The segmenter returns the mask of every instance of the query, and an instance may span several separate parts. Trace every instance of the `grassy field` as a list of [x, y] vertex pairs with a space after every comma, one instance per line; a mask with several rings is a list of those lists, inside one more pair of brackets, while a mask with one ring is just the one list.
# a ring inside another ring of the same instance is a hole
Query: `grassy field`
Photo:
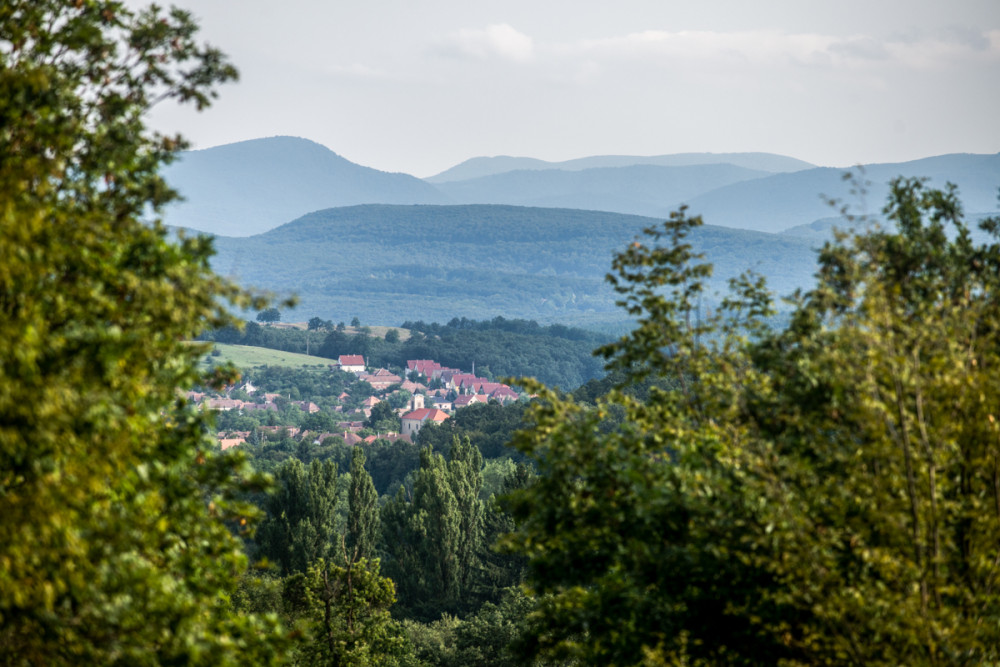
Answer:
[[238, 368], [247, 369], [259, 366], [282, 366], [298, 368], [307, 367], [319, 367], [326, 368], [333, 360], [312, 356], [257, 347], [215, 343], [213, 348], [219, 350], [220, 356], [206, 356], [202, 362], [205, 366], [230, 361]]

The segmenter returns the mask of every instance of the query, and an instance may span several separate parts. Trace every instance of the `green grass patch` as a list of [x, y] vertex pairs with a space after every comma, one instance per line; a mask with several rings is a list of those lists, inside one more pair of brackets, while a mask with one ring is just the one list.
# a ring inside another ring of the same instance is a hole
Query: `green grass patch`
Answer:
[[212, 350], [219, 350], [219, 355], [208, 354], [201, 362], [206, 366], [230, 362], [239, 369], [247, 369], [262, 366], [280, 366], [297, 368], [312, 367], [321, 367], [325, 368], [334, 361], [321, 357], [250, 346], [215, 343]]

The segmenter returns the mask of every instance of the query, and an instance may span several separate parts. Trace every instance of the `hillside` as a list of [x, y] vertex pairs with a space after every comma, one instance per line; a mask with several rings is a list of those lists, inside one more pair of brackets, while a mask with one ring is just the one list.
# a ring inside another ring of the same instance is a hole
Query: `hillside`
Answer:
[[169, 206], [165, 215], [166, 224], [227, 236], [248, 236], [265, 231], [314, 210], [367, 203], [445, 203], [445, 198], [434, 187], [410, 175], [384, 172], [354, 164], [321, 145], [305, 139], [290, 137], [269, 137], [184, 153], [163, 172], [167, 181], [181, 193], [185, 201]]
[[831, 209], [820, 195], [838, 198], [853, 204], [854, 211], [875, 215], [879, 213], [886, 199], [889, 181], [898, 176], [929, 178], [930, 186], [941, 187], [950, 182], [957, 185], [965, 208], [970, 211], [998, 211], [997, 189], [1000, 184], [1000, 155], [953, 154], [934, 157], [904, 163], [865, 165], [862, 176], [869, 182], [867, 197], [860, 201], [850, 193], [851, 184], [843, 179], [846, 169], [818, 168], [792, 173], [778, 174], [755, 180], [734, 183], [703, 194], [688, 202], [692, 211], [699, 213], [714, 224], [774, 233], [808, 224], [830, 216]]
[[639, 165], [589, 168], [580, 170], [519, 170], [467, 180], [439, 183], [437, 187], [456, 204], [503, 204], [527, 206], [597, 210], [664, 218], [680, 204], [701, 194], [733, 183], [769, 176], [771, 172], [749, 169], [728, 164], [707, 164], [686, 166], [667, 166]]
[[[301, 296], [301, 307], [284, 319], [307, 319], [313, 315], [337, 321], [359, 316], [362, 322], [399, 323], [408, 320], [447, 321], [454, 317], [489, 320], [497, 315], [620, 331], [626, 326], [620, 309], [614, 306], [614, 294], [604, 281], [614, 251], [624, 248], [644, 227], [660, 224], [658, 219], [591, 211], [480, 205], [456, 206], [407, 206], [367, 205], [317, 211], [263, 234], [247, 238], [218, 238], [214, 268], [244, 284]], [[807, 282], [815, 268], [815, 257], [809, 240], [706, 226], [691, 239], [695, 249], [703, 250], [717, 267], [711, 286], [721, 289], [726, 279], [750, 267], [766, 274], [782, 295]]]
[[473, 158], [424, 180], [437, 184], [478, 178], [518, 170], [550, 170], [577, 171], [587, 169], [620, 167], [643, 165], [671, 167], [727, 164], [752, 170], [771, 172], [789, 172], [812, 168], [812, 164], [785, 156], [767, 153], [680, 153], [655, 156], [622, 156], [616, 155], [592, 156], [556, 162], [545, 161], [533, 158], [502, 156]]
[[308, 355], [254, 346], [214, 343], [212, 349], [219, 354], [210, 354], [202, 360], [202, 365], [206, 367], [215, 366], [229, 361], [238, 368], [243, 370], [261, 366], [277, 366], [293, 368], [310, 368], [317, 367], [325, 369], [329, 367], [330, 360]]

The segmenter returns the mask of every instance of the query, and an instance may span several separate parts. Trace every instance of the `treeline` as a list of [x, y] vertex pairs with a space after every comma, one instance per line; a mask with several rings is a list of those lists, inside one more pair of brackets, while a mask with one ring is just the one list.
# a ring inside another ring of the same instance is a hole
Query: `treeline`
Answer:
[[571, 389], [603, 375], [603, 362], [591, 354], [597, 346], [607, 341], [607, 336], [577, 328], [560, 325], [541, 326], [536, 321], [498, 317], [486, 322], [456, 318], [445, 324], [406, 321], [402, 327], [411, 331], [406, 341], [396, 336], [378, 337], [362, 331], [352, 334], [342, 327], [307, 330], [264, 326], [248, 321], [242, 331], [232, 326], [204, 333], [200, 339], [222, 343], [258, 346], [334, 359], [341, 355], [364, 355], [369, 366], [404, 370], [408, 359], [432, 359], [446, 366], [468, 371], [474, 366], [477, 375], [489, 378], [514, 377], [533, 377], [550, 385]]

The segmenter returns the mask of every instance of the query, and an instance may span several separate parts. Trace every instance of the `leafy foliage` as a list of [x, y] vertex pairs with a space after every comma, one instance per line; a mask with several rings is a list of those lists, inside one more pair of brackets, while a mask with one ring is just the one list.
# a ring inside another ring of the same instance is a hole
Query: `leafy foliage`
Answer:
[[[763, 325], [772, 307], [761, 281], [748, 276], [733, 283], [734, 294], [710, 320], [696, 318], [700, 282], [708, 271], [684, 239], [701, 222], [678, 212], [660, 229], [649, 230], [652, 246], [637, 241], [614, 259], [612, 283], [639, 324], [633, 332], [602, 350], [621, 380], [606, 396], [585, 405], [535, 385], [543, 400], [530, 411], [537, 426], [516, 436], [516, 445], [538, 462], [539, 476], [513, 503], [522, 525], [507, 544], [529, 558], [530, 582], [540, 597], [521, 648], [525, 653], [592, 664], [886, 664], [989, 663], [997, 661], [1000, 500], [996, 425], [1000, 255], [997, 219], [983, 225], [993, 240], [974, 245], [953, 190], [929, 190], [916, 180], [894, 181], [885, 215], [897, 228], [841, 237], [822, 249], [817, 287], [797, 300], [789, 327], [774, 331]], [[624, 390], [638, 383], [649, 388], [641, 402]]]
[[262, 307], [210, 271], [211, 244], [206, 239], [182, 237], [172, 243], [161, 225], [143, 223], [142, 216], [161, 207], [174, 196], [156, 173], [184, 143], [177, 137], [154, 136], [144, 129], [144, 115], [155, 102], [168, 99], [205, 107], [215, 95], [214, 86], [237, 75], [219, 51], [198, 45], [195, 25], [188, 12], [150, 8], [133, 10], [118, 2], [11, 1], [0, 5], [0, 297], [0, 561], [0, 644], [5, 664], [232, 664], [273, 662], [284, 646], [273, 620], [232, 616], [226, 599], [246, 561], [231, 530], [243, 530], [254, 510], [238, 500], [237, 473], [248, 488], [261, 482], [234, 458], [211, 456], [203, 417], [177, 401], [175, 391], [197, 382], [197, 360], [206, 350], [182, 343], [205, 328], [234, 324], [222, 305]]

